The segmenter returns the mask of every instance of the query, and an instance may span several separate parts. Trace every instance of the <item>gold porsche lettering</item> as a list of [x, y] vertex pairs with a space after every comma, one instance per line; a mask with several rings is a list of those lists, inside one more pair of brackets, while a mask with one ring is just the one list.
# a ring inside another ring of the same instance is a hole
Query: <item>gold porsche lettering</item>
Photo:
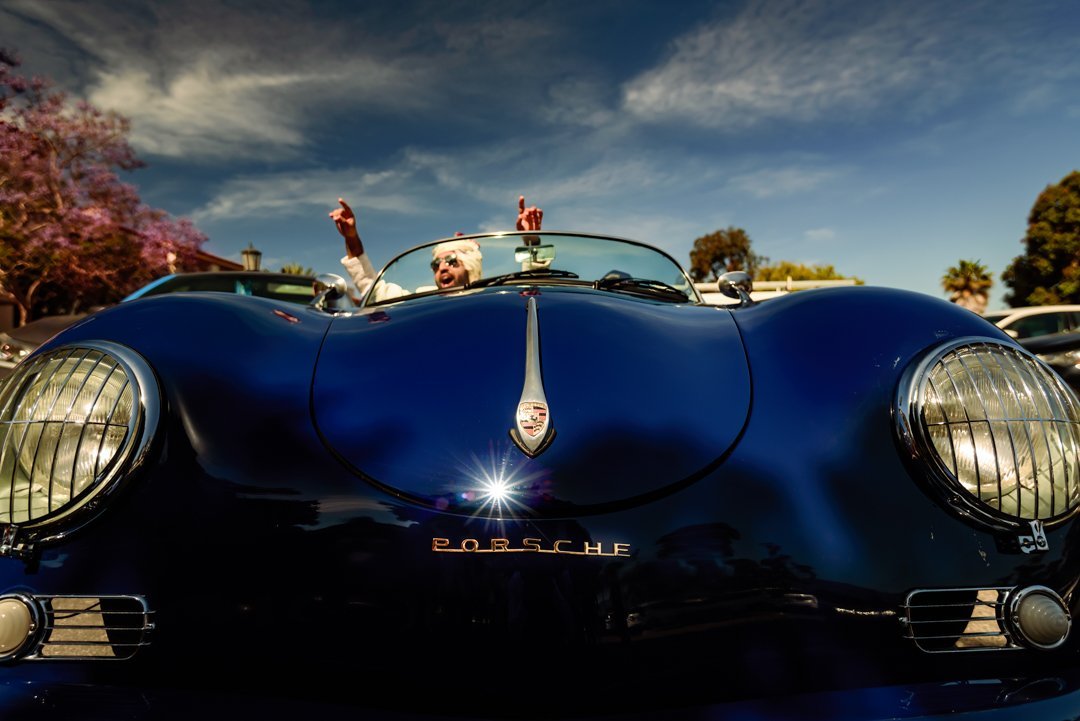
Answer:
[[483, 541], [473, 538], [465, 538], [454, 544], [451, 539], [442, 537], [432, 537], [432, 551], [444, 553], [534, 553], [610, 557], [630, 557], [630, 544], [617, 542], [607, 543], [600, 541], [595, 542], [560, 539], [549, 543], [537, 538], [522, 538], [519, 545], [514, 545], [510, 538], [493, 538]]

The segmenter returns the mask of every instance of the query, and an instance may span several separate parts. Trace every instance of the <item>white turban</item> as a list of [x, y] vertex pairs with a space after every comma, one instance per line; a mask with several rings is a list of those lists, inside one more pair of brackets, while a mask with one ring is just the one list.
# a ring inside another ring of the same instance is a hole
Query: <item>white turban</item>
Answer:
[[432, 260], [446, 253], [453, 252], [466, 269], [469, 283], [474, 282], [482, 277], [482, 256], [479, 245], [474, 239], [455, 239], [440, 243], [434, 246], [432, 252]]

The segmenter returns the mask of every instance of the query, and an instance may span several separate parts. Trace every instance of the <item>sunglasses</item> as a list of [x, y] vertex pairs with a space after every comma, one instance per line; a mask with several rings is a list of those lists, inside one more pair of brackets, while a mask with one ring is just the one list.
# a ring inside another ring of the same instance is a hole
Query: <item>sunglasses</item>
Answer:
[[430, 264], [432, 271], [437, 271], [441, 265], [444, 261], [449, 267], [454, 268], [458, 267], [459, 261], [456, 254], [450, 253], [439, 258], [433, 259]]

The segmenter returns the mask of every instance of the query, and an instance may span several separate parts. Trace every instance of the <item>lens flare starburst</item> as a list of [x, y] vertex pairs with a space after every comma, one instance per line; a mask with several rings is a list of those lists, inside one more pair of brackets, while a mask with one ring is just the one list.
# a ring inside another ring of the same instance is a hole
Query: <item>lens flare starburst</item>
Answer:
[[468, 489], [460, 495], [476, 504], [472, 517], [496, 521], [528, 515], [532, 512], [528, 501], [534, 493], [537, 482], [544, 473], [529, 464], [514, 466], [511, 461], [512, 455], [508, 447], [501, 450], [492, 449], [488, 457], [483, 459], [475, 456], [467, 467], [462, 469], [468, 481]]

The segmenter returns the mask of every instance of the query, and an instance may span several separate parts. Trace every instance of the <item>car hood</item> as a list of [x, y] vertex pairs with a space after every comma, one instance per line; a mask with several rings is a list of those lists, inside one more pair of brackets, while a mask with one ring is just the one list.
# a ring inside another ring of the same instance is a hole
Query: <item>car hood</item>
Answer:
[[[742, 432], [750, 407], [750, 378], [744, 349], [730, 311], [714, 307], [665, 304], [585, 289], [500, 289], [412, 300], [335, 320], [323, 345], [313, 383], [313, 415], [327, 446], [361, 477], [401, 497], [449, 512], [476, 513], [485, 508], [542, 516], [603, 511], [640, 502], [692, 482], [718, 465]], [[550, 444], [531, 457], [510, 439], [525, 381], [529, 298], [535, 301], [542, 383], [554, 434]]]

